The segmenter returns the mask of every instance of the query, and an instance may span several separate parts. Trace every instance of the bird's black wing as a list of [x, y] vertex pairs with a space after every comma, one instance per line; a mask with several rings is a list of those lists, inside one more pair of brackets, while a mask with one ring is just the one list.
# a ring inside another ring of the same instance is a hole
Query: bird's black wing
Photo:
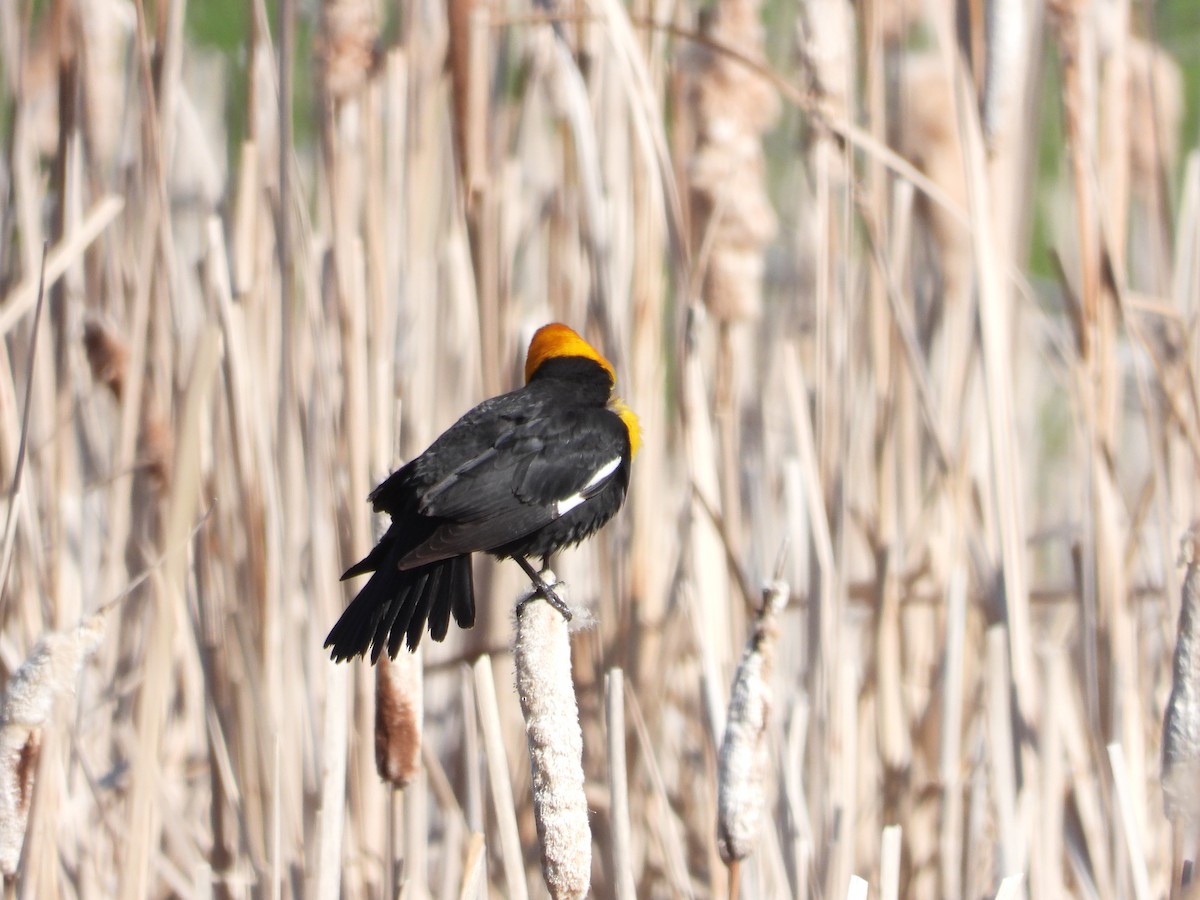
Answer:
[[515, 467], [514, 494], [523, 503], [544, 506], [556, 506], [559, 514], [598, 493], [610, 479], [623, 459], [629, 455], [629, 436], [624, 424], [611, 410], [600, 408], [573, 412], [568, 415], [552, 446], [548, 443], [547, 452], [527, 456]]
[[628, 448], [628, 437], [619, 418], [603, 408], [586, 410], [566, 410], [535, 417], [501, 434], [491, 446], [461, 464], [423, 494], [418, 513], [440, 521], [433, 534], [401, 559], [402, 568], [410, 568], [452, 555], [493, 549], [536, 531], [598, 492], [614, 474]]
[[458, 469], [469, 465], [479, 456], [486, 453], [505, 435], [537, 415], [541, 407], [530, 402], [524, 391], [518, 390], [486, 400], [467, 412], [424, 451], [385, 479], [371, 493], [368, 498], [376, 512], [386, 512], [395, 517], [416, 514], [416, 502], [427, 491]]

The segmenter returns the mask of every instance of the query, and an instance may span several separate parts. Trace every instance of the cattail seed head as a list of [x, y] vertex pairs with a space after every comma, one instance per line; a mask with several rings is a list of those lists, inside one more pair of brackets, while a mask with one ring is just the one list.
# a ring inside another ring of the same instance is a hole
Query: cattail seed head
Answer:
[[420, 770], [423, 709], [423, 681], [420, 656], [415, 653], [402, 652], [394, 659], [383, 653], [376, 666], [376, 691], [375, 746], [377, 770], [380, 776], [395, 788], [404, 789]]
[[99, 644], [103, 635], [104, 617], [96, 614], [71, 632], [52, 632], [45, 635], [21, 667], [12, 675], [0, 704], [0, 872], [9, 879], [16, 874], [21, 854], [42, 740], [42, 730], [50, 716], [56, 697], [73, 691], [83, 664]]
[[773, 582], [764, 591], [764, 599], [733, 681], [727, 721], [718, 761], [718, 848], [723, 861], [728, 865], [747, 856], [756, 842], [765, 802], [765, 784], [768, 760], [766, 730], [773, 698], [770, 683], [775, 646], [778, 640], [778, 614], [787, 601], [789, 590], [785, 582]]
[[[765, 164], [761, 137], [777, 118], [780, 101], [772, 84], [741, 61], [706, 47], [696, 47], [686, 55], [682, 66], [688, 77], [687, 102], [692, 116], [696, 141], [688, 166], [693, 241], [704, 276], [700, 290], [707, 308], [719, 321], [755, 319], [760, 313], [765, 247], [777, 232], [777, 219], [765, 191]], [[707, 38], [720, 45], [731, 47], [751, 58], [762, 57], [763, 45], [758, 0], [720, 0], [702, 27]]]
[[[519, 603], [514, 658], [518, 692], [526, 726], [531, 768], [535, 819], [541, 847], [543, 875], [551, 896], [558, 898], [583, 898], [589, 893], [591, 870], [591, 839], [582, 763], [582, 734], [573, 683], [568, 625], [562, 614], [534, 593]], [[554, 574], [544, 570], [542, 576], [565, 602], [565, 587], [555, 583]]]
[[320, 32], [315, 50], [320, 64], [325, 89], [330, 97], [339, 100], [351, 96], [361, 89], [376, 66], [379, 56], [377, 47], [378, 23], [373, 4], [368, 0], [327, 0], [322, 4]]
[[121, 399], [125, 383], [129, 352], [125, 344], [109, 326], [96, 319], [90, 319], [85, 323], [83, 337], [86, 353], [93, 378], [108, 388], [117, 400]]
[[1162, 780], [1165, 814], [1173, 823], [1194, 825], [1200, 822], [1200, 574], [1197, 557], [1197, 531], [1194, 527], [1182, 538], [1180, 560], [1187, 568], [1182, 591], [1182, 598], [1172, 670], [1172, 686], [1164, 717], [1162, 763]]

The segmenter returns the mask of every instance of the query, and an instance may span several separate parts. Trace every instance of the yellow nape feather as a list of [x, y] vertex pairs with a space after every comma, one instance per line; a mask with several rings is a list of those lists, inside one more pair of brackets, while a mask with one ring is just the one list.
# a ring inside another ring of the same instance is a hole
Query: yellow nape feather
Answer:
[[640, 423], [636, 413], [619, 398], [614, 397], [610, 403], [610, 407], [621, 419], [625, 425], [629, 434], [631, 458], [636, 455], [642, 443]]

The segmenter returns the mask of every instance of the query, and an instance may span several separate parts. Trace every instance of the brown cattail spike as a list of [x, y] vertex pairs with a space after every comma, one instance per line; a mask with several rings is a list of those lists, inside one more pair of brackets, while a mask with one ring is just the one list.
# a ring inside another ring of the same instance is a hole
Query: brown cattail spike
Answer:
[[393, 660], [385, 654], [380, 658], [376, 672], [376, 702], [375, 735], [376, 764], [380, 777], [396, 788], [405, 788], [420, 770], [423, 707], [422, 657], [415, 653], [401, 653]]

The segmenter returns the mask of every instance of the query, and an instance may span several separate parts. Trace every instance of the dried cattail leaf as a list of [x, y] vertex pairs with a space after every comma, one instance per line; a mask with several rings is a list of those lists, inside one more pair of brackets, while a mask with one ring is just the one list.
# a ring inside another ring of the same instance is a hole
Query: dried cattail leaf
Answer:
[[1156, 188], [1161, 172], [1172, 172], [1177, 162], [1184, 107], [1183, 96], [1183, 78], [1179, 64], [1162, 48], [1144, 40], [1130, 37], [1128, 47], [1130, 100], [1128, 108], [1132, 118], [1130, 125], [1130, 165], [1135, 191], [1147, 192]]
[[83, 664], [99, 644], [103, 636], [105, 618], [102, 614], [91, 617], [71, 632], [53, 632], [45, 634], [25, 662], [12, 676], [0, 704], [0, 873], [7, 877], [15, 875], [21, 854], [41, 743], [41, 731], [50, 716], [56, 697], [73, 691]]
[[[967, 193], [961, 144], [954, 116], [946, 114], [954, 108], [953, 86], [943, 60], [935, 53], [919, 52], [908, 55], [899, 68], [903, 115], [899, 117], [898, 149], [938, 186], [953, 201], [964, 209], [967, 204]], [[918, 209], [928, 226], [937, 250], [944, 286], [944, 296], [949, 300], [965, 297], [970, 289], [973, 264], [970, 232], [941, 205], [920, 200]]]
[[981, 118], [986, 140], [994, 150], [1011, 137], [1004, 132], [1011, 120], [1017, 92], [1022, 84], [1021, 75], [1028, 66], [1027, 40], [1029, 28], [1026, 4], [1019, 2], [998, 2], [994, 0], [986, 5], [986, 67], [983, 96], [981, 102]]
[[[535, 819], [541, 847], [543, 875], [551, 896], [557, 898], [584, 898], [590, 890], [591, 862], [591, 837], [582, 763], [582, 736], [572, 674], [568, 624], [560, 612], [533, 593], [518, 605], [514, 659], [518, 692], [525, 721], [530, 758]], [[564, 588], [547, 569], [541, 575], [565, 601]]]
[[875, 4], [872, 12], [877, 18], [879, 31], [883, 42], [891, 44], [901, 44], [908, 38], [910, 31], [923, 20], [938, 14], [953, 16], [953, 4], [947, 0], [889, 0], [889, 2]]
[[375, 746], [377, 770], [380, 776], [394, 787], [402, 789], [410, 783], [420, 769], [423, 714], [423, 681], [420, 655], [413, 653], [401, 652], [394, 660], [383, 653], [376, 666], [376, 693]]
[[85, 50], [82, 55], [84, 78], [82, 84], [86, 113], [83, 119], [88, 136], [88, 153], [102, 171], [110, 171], [119, 152], [124, 120], [124, 103], [129, 45], [138, 25], [136, 7], [128, 0], [95, 0], [77, 6], [80, 32]]
[[766, 731], [773, 699], [770, 680], [775, 648], [779, 636], [778, 615], [786, 604], [789, 594], [788, 584], [776, 581], [764, 589], [764, 602], [758, 613], [732, 685], [728, 717], [718, 759], [718, 816], [717, 831], [718, 849], [724, 862], [728, 865], [745, 857], [753, 850], [766, 802], [765, 785], [768, 763]]

